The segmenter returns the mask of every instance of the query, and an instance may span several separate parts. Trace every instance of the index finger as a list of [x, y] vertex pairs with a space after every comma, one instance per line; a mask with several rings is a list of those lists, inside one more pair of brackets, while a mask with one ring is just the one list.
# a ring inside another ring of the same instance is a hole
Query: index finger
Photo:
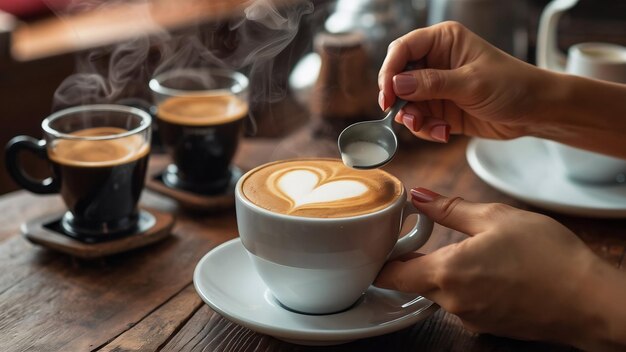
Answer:
[[386, 97], [395, 99], [395, 95], [393, 92], [393, 87], [392, 78], [397, 74], [403, 71], [408, 62], [422, 60], [430, 51], [436, 38], [435, 31], [432, 27], [428, 27], [415, 30], [395, 40], [390, 44], [387, 54], [379, 72], [378, 79], [379, 90], [382, 90]]

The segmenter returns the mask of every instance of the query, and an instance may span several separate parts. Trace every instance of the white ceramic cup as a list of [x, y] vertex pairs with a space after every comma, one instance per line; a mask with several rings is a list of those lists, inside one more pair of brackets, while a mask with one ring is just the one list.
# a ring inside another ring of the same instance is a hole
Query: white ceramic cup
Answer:
[[[626, 160], [621, 159], [572, 147], [556, 142], [546, 141], [546, 145], [552, 157], [567, 177], [576, 181], [591, 183], [621, 183], [626, 182]], [[626, 83], [626, 47], [607, 43], [580, 43], [569, 48], [566, 68], [566, 72], [570, 74], [620, 83]]]
[[[433, 228], [432, 220], [418, 212], [406, 197], [406, 191], [392, 204], [385, 208], [368, 214], [341, 218], [314, 218], [286, 215], [269, 211], [252, 203], [243, 195], [242, 185], [247, 176], [243, 175], [236, 187], [236, 209], [238, 229], [242, 242], [258, 273], [278, 301], [284, 306], [294, 311], [311, 314], [326, 314], [344, 310], [352, 306], [369, 287], [386, 261], [416, 250], [428, 240]], [[418, 214], [418, 222], [403, 238], [398, 239], [401, 227], [407, 217], [412, 214]]]
[[626, 47], [614, 44], [589, 42], [590, 43], [582, 43], [571, 46], [568, 51], [568, 55], [566, 67], [566, 72], [571, 74], [603, 80], [621, 83], [626, 83]]

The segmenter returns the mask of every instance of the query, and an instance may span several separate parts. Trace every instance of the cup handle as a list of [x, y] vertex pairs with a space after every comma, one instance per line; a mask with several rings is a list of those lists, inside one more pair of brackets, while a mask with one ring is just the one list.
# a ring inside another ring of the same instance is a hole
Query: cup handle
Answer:
[[46, 144], [45, 140], [38, 140], [29, 136], [16, 136], [9, 141], [6, 147], [5, 154], [6, 166], [9, 173], [15, 182], [22, 187], [34, 193], [45, 194], [58, 193], [59, 189], [58, 181], [52, 176], [42, 180], [38, 180], [28, 175], [19, 165], [18, 157], [20, 152], [25, 150], [33, 153], [40, 158], [49, 161], [46, 149]]
[[394, 260], [401, 256], [414, 251], [423, 246], [429, 238], [432, 232], [435, 223], [429, 218], [417, 210], [411, 201], [407, 200], [402, 213], [402, 225], [409, 215], [417, 214], [418, 218], [414, 228], [404, 236], [398, 240], [389, 256], [388, 260]]

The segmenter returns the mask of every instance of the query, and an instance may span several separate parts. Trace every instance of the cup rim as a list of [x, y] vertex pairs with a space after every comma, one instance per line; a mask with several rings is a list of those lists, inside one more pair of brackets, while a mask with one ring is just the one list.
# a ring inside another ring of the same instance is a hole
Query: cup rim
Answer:
[[[249, 84], [249, 79], [243, 74], [237, 71], [223, 68], [182, 68], [178, 69], [174, 69], [163, 72], [153, 77], [149, 82], [149, 88], [156, 93], [168, 96], [199, 96], [222, 95], [225, 91], [236, 95], [246, 91]], [[232, 89], [208, 89], [190, 90], [171, 88], [161, 84], [161, 81], [181, 73], [181, 72], [196, 73], [205, 73], [233, 79], [240, 85]]]
[[[50, 115], [42, 121], [42, 128], [44, 132], [56, 138], [79, 141], [81, 140], [96, 141], [117, 139], [131, 136], [144, 131], [150, 127], [152, 118], [148, 113], [140, 109], [123, 105], [111, 104], [89, 104], [72, 107], [60, 110]], [[57, 131], [50, 126], [52, 122], [69, 114], [80, 112], [87, 112], [89, 111], [106, 112], [106, 111], [132, 114], [140, 117], [141, 121], [138, 127], [121, 133], [101, 136], [78, 136]]]
[[258, 169], [275, 163], [284, 162], [308, 160], [328, 160], [341, 162], [341, 159], [335, 158], [320, 158], [311, 157], [307, 158], [293, 158], [268, 162], [251, 169], [241, 176], [236, 185], [235, 190], [235, 198], [240, 201], [245, 205], [265, 215], [273, 216], [281, 219], [288, 220], [320, 222], [343, 222], [347, 220], [354, 220], [363, 219], [376, 216], [406, 202], [407, 193], [403, 183], [395, 176], [384, 170], [379, 170], [400, 182], [402, 191], [400, 195], [392, 202], [388, 206], [373, 212], [364, 214], [349, 216], [329, 218], [320, 218], [295, 215], [288, 215], [270, 211], [255, 204], [245, 197], [242, 191], [242, 187], [245, 180], [248, 176]]
[[[598, 62], [616, 64], [626, 64], [626, 47], [617, 44], [600, 42], [587, 42], [576, 44], [570, 47], [569, 55], [574, 55], [584, 60], [591, 60]], [[585, 50], [601, 50], [608, 53], [616, 54], [620, 58], [601, 56], [592, 56]]]

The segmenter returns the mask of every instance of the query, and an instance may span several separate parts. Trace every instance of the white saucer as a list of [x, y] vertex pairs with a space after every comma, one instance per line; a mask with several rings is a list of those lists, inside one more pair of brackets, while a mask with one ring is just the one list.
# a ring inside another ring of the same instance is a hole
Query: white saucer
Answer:
[[396, 331], [409, 326], [427, 318], [439, 308], [436, 304], [420, 296], [370, 287], [359, 302], [352, 308], [342, 312], [328, 315], [308, 315], [296, 313], [282, 308], [256, 273], [240, 239], [234, 239], [219, 246], [207, 253], [198, 263], [194, 272], [194, 285], [197, 292], [206, 303], [223, 316], [249, 329], [293, 343], [307, 345], [329, 345], [345, 343], [353, 340], [380, 335]]
[[572, 181], [556, 168], [555, 164], [551, 159], [547, 149], [542, 140], [530, 137], [525, 137], [509, 141], [499, 141], [480, 139], [474, 139], [469, 143], [466, 155], [470, 166], [479, 177], [487, 183], [499, 190], [532, 205], [557, 212], [579, 216], [610, 218], [626, 218], [626, 184], [598, 185], [588, 184]]

